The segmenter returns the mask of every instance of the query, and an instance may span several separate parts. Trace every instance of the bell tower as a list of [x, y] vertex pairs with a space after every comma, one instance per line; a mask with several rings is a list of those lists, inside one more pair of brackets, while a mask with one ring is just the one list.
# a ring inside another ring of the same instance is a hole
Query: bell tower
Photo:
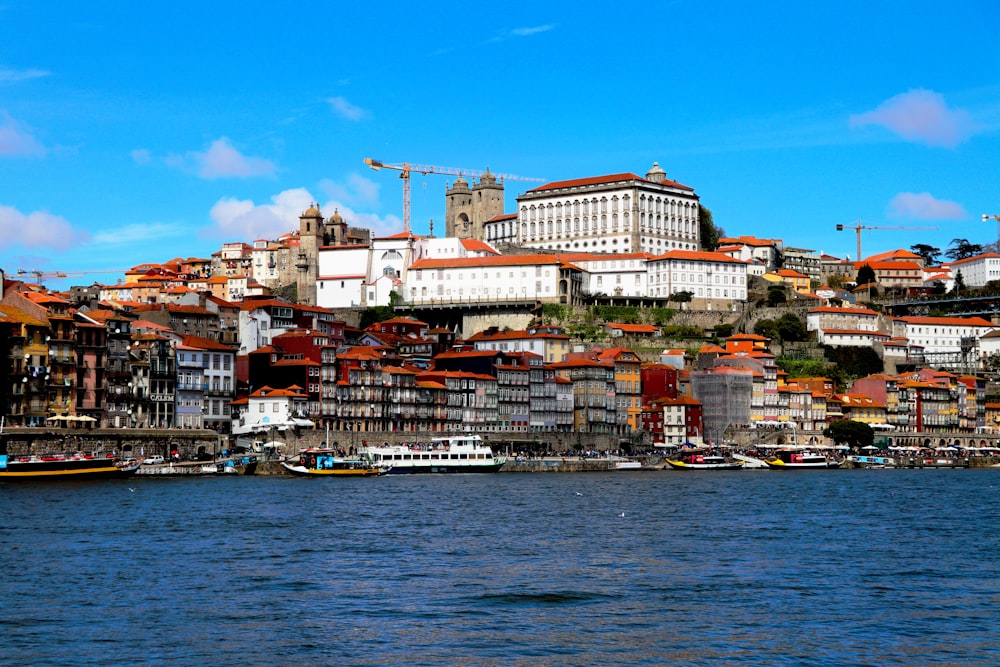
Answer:
[[316, 305], [316, 286], [318, 275], [318, 252], [323, 243], [324, 230], [323, 223], [323, 218], [317, 204], [313, 203], [300, 217], [299, 242], [299, 250], [296, 261], [296, 282], [298, 301], [309, 305]]
[[504, 184], [488, 171], [470, 188], [469, 183], [460, 176], [446, 192], [445, 236], [459, 238], [485, 240], [484, 226], [486, 221], [504, 212]]

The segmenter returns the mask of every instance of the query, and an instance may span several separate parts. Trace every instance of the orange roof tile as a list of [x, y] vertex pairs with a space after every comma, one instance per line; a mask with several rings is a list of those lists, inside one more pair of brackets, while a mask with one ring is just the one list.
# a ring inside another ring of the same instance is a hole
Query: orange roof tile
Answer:
[[[633, 173], [626, 172], [617, 174], [576, 179], [553, 182], [528, 190], [527, 193], [539, 192], [557, 189], [583, 187], [590, 185], [598, 185], [622, 182], [639, 181], [644, 183], [655, 184], [648, 180]], [[656, 185], [663, 185], [682, 188], [688, 190], [694, 190], [689, 187], [668, 179]]]

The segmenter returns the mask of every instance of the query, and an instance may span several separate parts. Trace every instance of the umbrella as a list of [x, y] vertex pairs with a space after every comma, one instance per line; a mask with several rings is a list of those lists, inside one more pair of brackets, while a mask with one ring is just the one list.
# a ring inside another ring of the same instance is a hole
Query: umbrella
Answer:
[[67, 421], [71, 419], [71, 417], [64, 415], [53, 415], [55, 416], [48, 417], [46, 421]]

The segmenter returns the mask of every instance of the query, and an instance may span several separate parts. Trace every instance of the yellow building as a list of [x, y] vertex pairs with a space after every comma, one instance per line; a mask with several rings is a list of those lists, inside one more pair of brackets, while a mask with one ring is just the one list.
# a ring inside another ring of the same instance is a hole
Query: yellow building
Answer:
[[762, 277], [770, 282], [787, 284], [795, 291], [802, 294], [808, 294], [811, 290], [809, 276], [790, 269], [782, 269], [773, 272], [765, 273]]

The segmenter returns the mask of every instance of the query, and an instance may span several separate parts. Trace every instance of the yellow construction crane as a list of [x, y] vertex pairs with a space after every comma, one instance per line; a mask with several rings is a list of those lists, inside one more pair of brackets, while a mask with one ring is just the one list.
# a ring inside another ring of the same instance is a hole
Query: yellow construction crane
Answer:
[[18, 268], [17, 275], [22, 276], [30, 275], [35, 277], [35, 282], [40, 285], [42, 280], [50, 278], [63, 279], [71, 277], [78, 277], [90, 274], [101, 274], [124, 273], [129, 269], [97, 270], [73, 271], [59, 271], [45, 272], [37, 269], [27, 270]]
[[836, 231], [842, 231], [845, 229], [855, 229], [857, 236], [857, 255], [855, 261], [862, 261], [862, 230], [938, 230], [937, 226], [886, 226], [864, 225], [859, 221], [857, 225], [850, 225], [836, 224]]
[[547, 179], [523, 177], [505, 174], [494, 174], [488, 169], [484, 172], [476, 170], [454, 168], [406, 163], [396, 164], [390, 164], [370, 158], [365, 158], [364, 162], [372, 169], [377, 171], [383, 168], [396, 170], [401, 172], [399, 177], [403, 180], [403, 217], [404, 231], [408, 233], [410, 229], [410, 175], [412, 171], [423, 175], [432, 174], [452, 175], [461, 177], [480, 178], [487, 175], [491, 175], [501, 182], [506, 181], [522, 181], [543, 182]]

